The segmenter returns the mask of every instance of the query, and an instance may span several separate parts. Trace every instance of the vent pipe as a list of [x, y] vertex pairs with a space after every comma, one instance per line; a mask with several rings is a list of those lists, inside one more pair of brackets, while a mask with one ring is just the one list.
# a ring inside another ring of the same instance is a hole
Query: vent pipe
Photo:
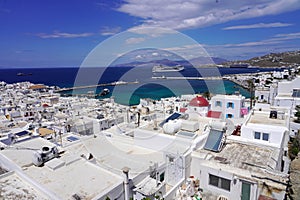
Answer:
[[129, 174], [128, 176], [129, 172], [129, 168], [127, 167], [125, 167], [121, 170], [123, 170], [124, 176], [124, 194], [125, 198], [123, 199], [128, 200], [130, 199], [129, 194]]

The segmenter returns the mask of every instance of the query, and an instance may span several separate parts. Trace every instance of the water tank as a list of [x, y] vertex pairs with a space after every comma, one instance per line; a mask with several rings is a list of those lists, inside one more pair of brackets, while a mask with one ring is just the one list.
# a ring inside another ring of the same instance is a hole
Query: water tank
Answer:
[[163, 125], [163, 127], [164, 133], [168, 134], [172, 134], [172, 135], [179, 131], [181, 129], [182, 125], [182, 121], [180, 120], [171, 120], [169, 121]]
[[57, 147], [55, 147], [55, 146], [51, 148], [47, 146], [43, 146], [41, 150], [36, 151], [33, 153], [32, 162], [34, 165], [39, 166], [40, 166], [46, 162], [56, 157], [58, 157], [59, 153]]
[[32, 159], [32, 163], [36, 166], [40, 166], [45, 162], [43, 160], [40, 152], [34, 152], [33, 155]]

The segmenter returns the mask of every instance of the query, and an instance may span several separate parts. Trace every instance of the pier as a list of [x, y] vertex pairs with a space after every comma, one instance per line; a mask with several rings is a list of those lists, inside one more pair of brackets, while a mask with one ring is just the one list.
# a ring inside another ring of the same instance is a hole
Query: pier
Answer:
[[226, 78], [220, 76], [204, 77], [168, 77], [162, 76], [160, 77], [151, 77], [154, 79], [159, 79], [174, 80], [221, 80]]
[[112, 86], [118, 86], [132, 84], [136, 84], [140, 83], [137, 81], [129, 82], [121, 81], [118, 81], [110, 83], [105, 83], [93, 85], [78, 86], [74, 87], [65, 88], [61, 88], [55, 91], [56, 92], [61, 92], [74, 90], [83, 89], [99, 87]]
[[[198, 77], [178, 77], [160, 76], [154, 76], [151, 78], [156, 79], [175, 80], [227, 80], [231, 81], [245, 89], [249, 90], [249, 83], [246, 81], [251, 80], [253, 80], [253, 78], [259, 75], [264, 74], [269, 74], [273, 72], [255, 72], [253, 73], [247, 73], [233, 74], [229, 74], [221, 76], [216, 76]], [[237, 77], [246, 77], [245, 79], [241, 79]]]

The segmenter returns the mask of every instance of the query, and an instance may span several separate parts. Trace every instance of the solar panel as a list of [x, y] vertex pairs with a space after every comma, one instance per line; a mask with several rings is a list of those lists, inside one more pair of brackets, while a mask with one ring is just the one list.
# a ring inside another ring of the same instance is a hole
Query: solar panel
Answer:
[[23, 136], [28, 135], [28, 132], [27, 131], [23, 131], [15, 134], [20, 137]]
[[178, 113], [174, 113], [166, 119], [161, 123], [158, 125], [161, 127], [170, 120], [173, 120], [178, 118], [182, 115]]
[[67, 140], [71, 142], [79, 140], [78, 138], [73, 136], [69, 136], [68, 138], [67, 136]]
[[206, 142], [204, 148], [204, 149], [214, 151], [219, 152], [221, 147], [222, 138], [224, 134], [224, 132], [223, 131], [219, 131], [217, 130], [211, 129]]

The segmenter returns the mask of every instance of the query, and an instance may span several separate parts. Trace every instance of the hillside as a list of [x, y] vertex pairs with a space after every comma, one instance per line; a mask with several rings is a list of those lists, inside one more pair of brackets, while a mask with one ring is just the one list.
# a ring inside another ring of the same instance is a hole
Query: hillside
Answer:
[[191, 64], [192, 63], [199, 66], [204, 65], [210, 64], [213, 63], [218, 64], [228, 61], [226, 60], [221, 58], [215, 57], [197, 57], [199, 58], [195, 58], [189, 61], [187, 60], [176, 60], [162, 59], [158, 60], [142, 61], [138, 61], [125, 63], [121, 63], [113, 66], [121, 67], [144, 66], [142, 65], [150, 64], [155, 65], [160, 64], [168, 66], [174, 66], [180, 64], [178, 65], [186, 66], [190, 66]]
[[284, 67], [290, 66], [296, 64], [300, 64], [300, 51], [292, 51], [292, 52], [272, 53], [262, 56], [252, 58], [248, 60], [234, 61], [227, 62], [223, 63], [223, 64], [228, 66], [235, 63], [247, 63], [252, 66], [267, 67]]

